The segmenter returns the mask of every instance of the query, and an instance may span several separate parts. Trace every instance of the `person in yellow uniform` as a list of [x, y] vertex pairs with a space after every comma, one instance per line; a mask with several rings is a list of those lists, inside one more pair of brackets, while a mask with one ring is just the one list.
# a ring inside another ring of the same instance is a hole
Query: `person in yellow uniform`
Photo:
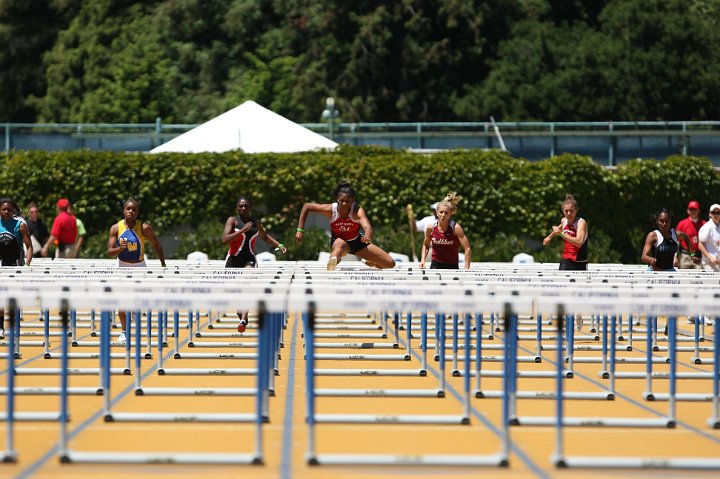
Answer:
[[[107, 253], [112, 257], [117, 257], [119, 267], [145, 267], [145, 240], [150, 241], [163, 267], [166, 267], [164, 252], [162, 247], [149, 224], [138, 221], [139, 211], [139, 204], [137, 200], [130, 198], [123, 203], [123, 218], [110, 228]], [[126, 312], [119, 310], [118, 315], [121, 323], [122, 329], [119, 339], [120, 343], [126, 341]]]

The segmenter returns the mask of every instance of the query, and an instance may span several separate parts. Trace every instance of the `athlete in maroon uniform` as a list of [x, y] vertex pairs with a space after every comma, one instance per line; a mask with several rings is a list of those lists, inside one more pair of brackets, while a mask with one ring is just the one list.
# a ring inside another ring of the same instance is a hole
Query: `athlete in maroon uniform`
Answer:
[[458, 255], [459, 247], [463, 246], [465, 259], [464, 266], [466, 270], [470, 269], [471, 259], [471, 247], [462, 227], [456, 222], [450, 219], [457, 210], [457, 205], [461, 199], [456, 193], [450, 193], [437, 205], [437, 221], [427, 226], [425, 230], [425, 237], [421, 252], [420, 268], [424, 268], [428, 251], [432, 245], [431, 269], [459, 269], [459, 259]]
[[563, 217], [559, 225], [552, 227], [553, 231], [543, 240], [543, 245], [547, 245], [556, 236], [560, 236], [564, 241], [564, 246], [562, 258], [560, 262], [559, 270], [587, 270], [588, 259], [587, 250], [588, 231], [587, 222], [583, 219], [577, 217], [578, 207], [575, 198], [571, 195], [567, 195], [562, 205]]
[[[304, 237], [304, 225], [310, 212], [318, 213], [330, 219], [331, 237], [330, 241], [331, 255], [327, 264], [327, 270], [333, 271], [344, 255], [351, 253], [361, 258], [370, 266], [380, 268], [391, 268], [395, 266], [395, 261], [383, 250], [371, 242], [372, 227], [363, 209], [355, 202], [356, 194], [353, 188], [347, 183], [340, 183], [335, 191], [336, 202], [331, 204], [304, 203], [301, 213], [295, 238], [296, 243], [300, 244]], [[360, 232], [361, 227], [364, 233]]]
[[[230, 244], [226, 260], [225, 268], [234, 268], [257, 267], [257, 260], [255, 254], [255, 244], [258, 236], [268, 243], [274, 246], [284, 254], [287, 250], [284, 245], [271, 236], [267, 234], [261, 223], [251, 216], [252, 201], [249, 196], [243, 195], [238, 200], [236, 207], [238, 215], [227, 219], [221, 240], [223, 244]], [[238, 332], [244, 332], [248, 321], [248, 311], [238, 311], [239, 319]]]

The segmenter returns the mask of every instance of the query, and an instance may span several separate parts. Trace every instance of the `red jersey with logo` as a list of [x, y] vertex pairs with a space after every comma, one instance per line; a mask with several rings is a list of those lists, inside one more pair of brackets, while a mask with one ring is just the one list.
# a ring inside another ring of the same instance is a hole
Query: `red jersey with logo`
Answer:
[[[567, 241], [564, 241], [564, 246], [562, 258], [571, 260], [577, 262], [587, 262], [587, 234], [580, 248]], [[565, 223], [562, 228], [565, 235], [573, 237], [577, 237], [577, 227], [581, 218], [577, 218], [573, 224], [569, 224]]]
[[340, 218], [338, 211], [338, 203], [332, 203], [330, 225], [332, 236], [335, 238], [340, 238], [346, 241], [350, 241], [358, 238], [359, 234], [360, 225], [356, 218], [356, 212], [359, 208], [356, 203], [352, 204], [348, 218]]
[[431, 233], [432, 256], [431, 257], [432, 261], [450, 264], [458, 264], [459, 239], [453, 230], [456, 222], [451, 220], [447, 231], [442, 231], [439, 226], [439, 222], [436, 222], [433, 226]]

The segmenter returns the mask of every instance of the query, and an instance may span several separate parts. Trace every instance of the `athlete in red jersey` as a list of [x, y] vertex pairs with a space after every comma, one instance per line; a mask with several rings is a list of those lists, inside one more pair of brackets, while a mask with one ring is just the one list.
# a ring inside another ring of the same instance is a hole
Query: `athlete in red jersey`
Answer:
[[562, 205], [563, 217], [560, 224], [552, 227], [553, 231], [543, 240], [543, 245], [547, 245], [556, 236], [560, 236], [564, 241], [564, 246], [562, 258], [560, 264], [560, 270], [587, 270], [588, 259], [587, 252], [588, 229], [586, 220], [577, 217], [578, 207], [575, 198], [571, 195], [567, 195]]
[[457, 205], [461, 199], [455, 192], [448, 194], [444, 200], [439, 203], [436, 210], [438, 218], [436, 222], [427, 226], [425, 230], [425, 237], [421, 252], [420, 268], [424, 268], [428, 250], [432, 244], [431, 269], [459, 269], [458, 252], [461, 244], [464, 250], [465, 262], [464, 266], [466, 270], [470, 269], [471, 259], [471, 247], [462, 227], [450, 218], [457, 210]]
[[[383, 250], [371, 242], [372, 227], [363, 209], [355, 202], [356, 194], [354, 189], [347, 183], [340, 183], [335, 191], [336, 202], [331, 204], [304, 203], [301, 213], [295, 238], [296, 243], [300, 244], [304, 237], [304, 226], [309, 212], [318, 213], [330, 219], [331, 235], [330, 243], [331, 249], [331, 255], [327, 264], [327, 270], [333, 271], [344, 255], [351, 253], [361, 258], [370, 266], [380, 268], [391, 268], [395, 266], [395, 261]], [[360, 232], [361, 227], [364, 234]]]

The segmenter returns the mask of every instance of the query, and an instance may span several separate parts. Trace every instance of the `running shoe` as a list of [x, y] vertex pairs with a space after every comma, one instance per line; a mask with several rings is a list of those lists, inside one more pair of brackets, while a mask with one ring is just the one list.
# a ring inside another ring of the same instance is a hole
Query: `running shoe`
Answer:
[[327, 264], [327, 271], [334, 271], [336, 268], [338, 260], [336, 256], [331, 256], [328, 261]]
[[121, 331], [121, 332], [118, 338], [118, 342], [121, 344], [125, 344], [127, 340], [125, 331]]
[[583, 326], [584, 321], [582, 316], [581, 314], [577, 314], [575, 318], [575, 327], [576, 331], [581, 331]]
[[5, 337], [5, 333], [4, 329], [0, 329], [0, 339], [4, 339]]
[[243, 319], [242, 318], [238, 324], [237, 331], [240, 333], [244, 333], [246, 329], [247, 321]]

